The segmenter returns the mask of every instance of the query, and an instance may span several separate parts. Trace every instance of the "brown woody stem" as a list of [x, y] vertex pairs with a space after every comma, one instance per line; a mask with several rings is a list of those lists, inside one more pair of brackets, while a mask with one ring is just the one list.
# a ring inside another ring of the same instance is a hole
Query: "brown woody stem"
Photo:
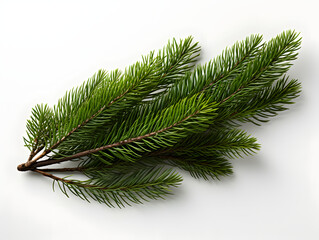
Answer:
[[[73, 172], [77, 171], [80, 172], [84, 170], [86, 168], [82, 167], [76, 167], [74, 168], [50, 168], [40, 169], [41, 171], [46, 172], [72, 172], [75, 171]], [[38, 168], [37, 170], [39, 170]]]
[[[75, 185], [86, 188], [90, 188], [101, 189], [101, 190], [110, 189], [107, 187], [102, 187], [94, 185], [88, 184], [83, 184], [75, 181], [69, 180], [55, 176], [55, 175], [42, 171], [42, 170], [35, 169], [31, 171], [33, 171], [42, 174], [44, 176], [48, 177], [57, 181], [58, 181]], [[120, 187], [118, 189], [126, 190], [126, 187]]]

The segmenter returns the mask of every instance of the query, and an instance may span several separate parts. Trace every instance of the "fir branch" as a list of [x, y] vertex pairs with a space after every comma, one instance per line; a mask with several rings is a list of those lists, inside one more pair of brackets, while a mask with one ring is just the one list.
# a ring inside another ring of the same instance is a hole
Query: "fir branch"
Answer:
[[249, 155], [253, 154], [260, 149], [260, 145], [257, 142], [256, 138], [252, 137], [242, 130], [238, 129], [229, 129], [217, 128], [215, 129], [210, 129], [203, 133], [194, 134], [184, 139], [178, 143], [173, 147], [165, 149], [160, 150], [156, 152], [152, 152], [149, 156], [163, 155], [161, 156], [170, 155], [180, 157], [202, 157], [208, 156], [212, 157], [219, 156], [225, 156], [229, 158], [234, 158], [243, 157], [243, 155]]
[[288, 108], [283, 106], [285, 105], [294, 104], [293, 100], [298, 97], [301, 91], [301, 85], [295, 80], [288, 81], [288, 77], [283, 77], [274, 84], [270, 86], [263, 88], [250, 98], [246, 105], [242, 105], [236, 108], [236, 112], [232, 113], [232, 115], [228, 117], [228, 121], [252, 122], [257, 125], [261, 122], [266, 122], [270, 120], [268, 118], [276, 116], [278, 112], [287, 110]]
[[161, 158], [168, 160], [167, 164], [174, 166], [189, 172], [192, 177], [197, 178], [202, 178], [205, 180], [209, 180], [209, 178], [214, 179], [220, 180], [220, 177], [225, 176], [230, 176], [233, 172], [231, 164], [224, 158], [217, 156], [197, 158], [169, 156], [165, 155], [166, 156], [158, 156]]
[[[156, 86], [162, 88], [166, 85], [168, 85], [175, 79], [186, 71], [190, 69], [198, 56], [199, 48], [196, 43], [192, 45], [192, 36], [178, 43], [175, 39], [159, 52], [158, 56], [154, 58], [154, 52], [151, 52], [147, 57], [143, 57], [142, 63], [138, 62], [130, 67], [122, 74], [117, 70], [107, 76], [105, 71], [101, 70], [95, 75], [80, 87], [67, 93], [64, 98], [60, 99], [55, 111], [57, 115], [57, 121], [61, 126], [66, 125], [67, 129], [63, 131], [60, 126], [57, 139], [53, 137], [51, 146], [43, 151], [38, 157], [30, 162], [30, 165], [43, 157], [59, 146], [63, 142], [74, 133], [85, 126], [102, 113], [105, 109], [109, 109], [107, 116], [103, 115], [90, 126], [100, 132], [101, 125], [96, 123], [102, 123], [100, 118], [104, 119], [103, 125], [105, 125], [105, 118], [109, 119], [117, 114], [132, 106], [137, 102], [141, 101], [149, 93], [157, 90]], [[113, 104], [125, 97], [125, 103], [122, 107], [116, 106], [110, 109]], [[83, 135], [86, 136], [89, 132], [84, 130], [80, 133], [78, 137], [74, 136], [78, 141], [83, 139]], [[101, 104], [100, 99], [106, 99], [105, 104]], [[92, 137], [84, 138], [84, 142], [91, 138]], [[65, 145], [70, 145], [73, 139]], [[130, 93], [133, 97], [127, 96]], [[137, 94], [141, 95], [137, 99]], [[92, 134], [96, 136], [98, 132]], [[127, 102], [132, 99], [130, 104]], [[96, 87], [100, 89], [95, 91]], [[94, 97], [89, 99], [90, 95]], [[121, 84], [122, 88], [117, 85]], [[92, 108], [92, 105], [96, 106]]]
[[[188, 171], [194, 178], [215, 179], [232, 174], [232, 167], [228, 159], [241, 157], [255, 153], [260, 147], [256, 139], [238, 128], [242, 122], [251, 122], [258, 125], [288, 108], [300, 94], [301, 84], [296, 80], [291, 80], [285, 75], [297, 57], [301, 42], [298, 34], [293, 31], [286, 31], [264, 44], [260, 35], [253, 35], [225, 50], [221, 55], [205, 64], [194, 67], [200, 49], [197, 43], [192, 43], [192, 36], [178, 42], [175, 39], [157, 53], [152, 52], [122, 72], [118, 70], [108, 72], [101, 70], [81, 86], [70, 91], [52, 108], [44, 104], [35, 106], [27, 123], [27, 136], [24, 141], [30, 152], [27, 162], [19, 165], [17, 170], [24, 171], [31, 170], [51, 179], [58, 184], [62, 192], [68, 196], [69, 192], [85, 200], [92, 199], [113, 206], [123, 207], [127, 205], [164, 197], [169, 193], [169, 188], [179, 184], [182, 178], [170, 169], [164, 170], [164, 165], [175, 167]], [[66, 174], [75, 172], [87, 178], [87, 180], [78, 180], [54, 175], [50, 172]], [[74, 160], [78, 165], [74, 167], [46, 168], [42, 167]]]
[[[221, 121], [228, 122], [225, 120], [233, 117], [235, 112], [238, 117], [239, 116], [240, 108], [244, 108], [249, 105], [253, 96], [262, 94], [265, 89], [270, 90], [273, 83], [278, 80], [287, 72], [291, 65], [291, 61], [296, 59], [297, 55], [296, 51], [300, 49], [301, 40], [298, 34], [293, 31], [286, 31], [276, 37], [267, 43], [260, 52], [258, 57], [248, 65], [246, 69], [239, 75], [232, 85], [222, 87], [216, 96], [214, 96], [214, 99], [220, 99], [219, 116], [222, 116]], [[251, 122], [258, 124], [256, 116], [250, 110]], [[292, 95], [297, 98], [299, 91], [297, 88], [292, 88], [296, 92]], [[262, 108], [258, 110], [259, 114], [265, 110], [265, 117], [267, 114], [267, 107], [263, 111]], [[250, 121], [247, 117], [245, 121]], [[282, 104], [286, 104], [283, 101]]]
[[[123, 101], [109, 109], [99, 116], [95, 121], [90, 124], [90, 130], [83, 132], [79, 132], [79, 136], [75, 141], [82, 141], [85, 137], [84, 145], [90, 148], [96, 146], [96, 143], [103, 140], [108, 132], [113, 126], [112, 124], [115, 122], [125, 114], [129, 114], [135, 107], [145, 100], [162, 95], [169, 86], [174, 82], [178, 82], [183, 77], [184, 73], [192, 68], [199, 54], [200, 49], [197, 43], [193, 44], [192, 42], [193, 38], [189, 37], [179, 43], [174, 38], [171, 44], [170, 41], [164, 49], [159, 51], [158, 58], [161, 60], [158, 62], [156, 75], [146, 85], [139, 86], [130, 93], [130, 95], [122, 99]], [[131, 75], [136, 75], [135, 70]], [[90, 135], [87, 135], [89, 131]]]
[[[187, 132], [203, 129], [204, 130], [208, 127], [207, 123], [211, 121], [216, 116], [214, 113], [215, 110], [209, 100], [204, 101], [203, 96], [198, 96], [196, 95], [191, 98], [185, 99], [156, 115], [150, 114], [143, 118], [149, 128], [149, 131], [145, 131], [145, 126], [138, 126], [141, 119], [136, 120], [134, 126], [131, 126], [128, 133], [124, 131], [123, 136], [129, 136], [135, 134], [139, 136], [125, 139], [93, 149], [83, 151], [67, 157], [55, 159], [50, 159], [30, 164], [27, 163], [21, 167], [26, 169], [30, 167], [34, 168], [63, 162], [79, 158], [110, 149], [114, 149], [109, 154], [128, 160], [137, 155], [139, 158], [138, 152], [148, 152], [147, 148], [156, 149], [162, 146], [171, 146], [178, 139], [185, 137]], [[119, 138], [121, 130], [117, 128], [115, 139], [123, 139]], [[122, 149], [118, 147], [128, 145], [133, 147], [126, 152], [127, 148]], [[174, 129], [178, 127], [183, 128], [183, 132]], [[170, 141], [165, 140], [166, 136], [171, 137]], [[169, 118], [175, 113], [176, 118]], [[136, 143], [136, 147], [131, 145]], [[135, 131], [131, 132], [135, 127]], [[184, 127], [180, 126], [182, 123]]]
[[156, 108], [159, 110], [168, 106], [185, 97], [193, 95], [202, 92], [207, 92], [207, 95], [210, 95], [210, 92], [215, 85], [232, 81], [235, 76], [243, 70], [248, 63], [255, 57], [262, 45], [261, 44], [262, 36], [258, 35], [252, 35], [244, 40], [236, 43], [231, 47], [224, 50], [222, 54], [204, 65], [197, 65], [194, 70], [194, 71], [186, 73], [184, 77], [179, 81], [174, 83], [163, 96], [156, 98], [146, 106], [142, 104], [142, 108], [138, 109], [139, 112], [144, 111], [149, 111], [149, 108]]
[[180, 176], [170, 169], [164, 170], [161, 168], [149, 168], [143, 169], [130, 174], [111, 178], [111, 179], [107, 176], [103, 175], [99, 175], [99, 178], [82, 181], [64, 179], [38, 169], [32, 170], [52, 179], [57, 182], [62, 192], [68, 197], [67, 189], [75, 195], [85, 200], [89, 201], [89, 198], [105, 204], [114, 208], [114, 203], [119, 207], [125, 207], [125, 205], [130, 205], [130, 203], [142, 203], [142, 201], [146, 201], [153, 199], [163, 198], [170, 193], [170, 187], [175, 187], [179, 185], [182, 180]]

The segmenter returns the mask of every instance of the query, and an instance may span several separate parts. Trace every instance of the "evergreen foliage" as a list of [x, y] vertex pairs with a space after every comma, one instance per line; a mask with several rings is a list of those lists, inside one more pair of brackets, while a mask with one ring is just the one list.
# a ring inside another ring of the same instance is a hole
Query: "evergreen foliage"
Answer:
[[[132, 65], [123, 71], [117, 70], [109, 72], [100, 70], [80, 86], [69, 91], [53, 107], [43, 104], [35, 106], [27, 123], [27, 134], [23, 141], [30, 151], [29, 161], [18, 166], [18, 170], [23, 171], [31, 170], [53, 179], [65, 195], [72, 193], [87, 201], [92, 199], [110, 206], [123, 207], [132, 203], [141, 203], [148, 200], [162, 198], [171, 193], [171, 188], [179, 185], [182, 179], [180, 175], [172, 169], [176, 167], [189, 172], [194, 178], [215, 179], [232, 174], [230, 159], [255, 153], [260, 147], [256, 139], [239, 128], [242, 123], [249, 122], [259, 125], [288, 107], [300, 93], [300, 83], [296, 80], [289, 80], [286, 74], [295, 59], [302, 40], [295, 31], [286, 31], [267, 42], [262, 42], [262, 35], [252, 35], [228, 48], [219, 56], [203, 65], [197, 64], [200, 48], [191, 37], [178, 41], [174, 39], [161, 50], [151, 52], [140, 61]], [[78, 164], [72, 168], [47, 168], [47, 166], [68, 161]], [[70, 176], [70, 172], [76, 172], [86, 176], [85, 180]], [[49, 172], [66, 173], [65, 177], [59, 177]]]

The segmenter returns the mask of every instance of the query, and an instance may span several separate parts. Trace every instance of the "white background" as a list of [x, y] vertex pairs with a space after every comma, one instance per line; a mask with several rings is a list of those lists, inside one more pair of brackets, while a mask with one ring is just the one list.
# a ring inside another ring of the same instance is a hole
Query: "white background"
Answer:
[[[315, 1], [281, 1], [277, 0], [255, 1], [152, 1], [17, 1], [12, 0], [0, 2], [0, 108], [1, 147], [0, 185], [0, 238], [5, 240], [14, 239], [176, 239], [244, 239], [248, 240], [273, 239], [303, 239], [312, 240], [319, 239], [319, 131], [318, 122], [319, 86], [318, 7]], [[175, 191], [175, 195], [164, 201], [156, 201], [123, 209], [112, 209], [94, 202], [90, 204], [75, 197], [67, 199], [58, 189], [53, 193], [50, 180], [35, 174], [18, 172], [15, 166], [27, 160], [28, 152], [23, 146], [22, 137], [25, 133], [25, 123], [34, 105], [43, 102], [52, 105], [69, 89], [80, 84], [100, 68], [110, 70], [124, 67], [140, 59], [141, 55], [162, 47], [171, 37], [182, 38], [192, 34], [202, 47], [202, 63], [217, 55], [227, 46], [253, 33], [262, 33], [267, 40], [288, 29], [295, 29], [304, 37], [299, 57], [289, 72], [290, 77], [301, 80], [303, 89], [302, 95], [291, 109], [261, 127], [245, 126], [248, 131], [258, 138], [263, 148], [255, 156], [233, 160], [235, 175], [218, 181], [195, 180], [183, 173], [184, 181], [181, 187]]]

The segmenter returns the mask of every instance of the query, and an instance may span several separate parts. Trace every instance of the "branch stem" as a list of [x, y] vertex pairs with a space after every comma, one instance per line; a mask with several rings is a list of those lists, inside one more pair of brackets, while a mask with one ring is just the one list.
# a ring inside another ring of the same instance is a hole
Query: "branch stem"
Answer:
[[82, 167], [76, 167], [74, 168], [52, 168], [38, 169], [36, 170], [40, 170], [44, 172], [71, 172], [76, 171], [81, 172], [86, 168]]

